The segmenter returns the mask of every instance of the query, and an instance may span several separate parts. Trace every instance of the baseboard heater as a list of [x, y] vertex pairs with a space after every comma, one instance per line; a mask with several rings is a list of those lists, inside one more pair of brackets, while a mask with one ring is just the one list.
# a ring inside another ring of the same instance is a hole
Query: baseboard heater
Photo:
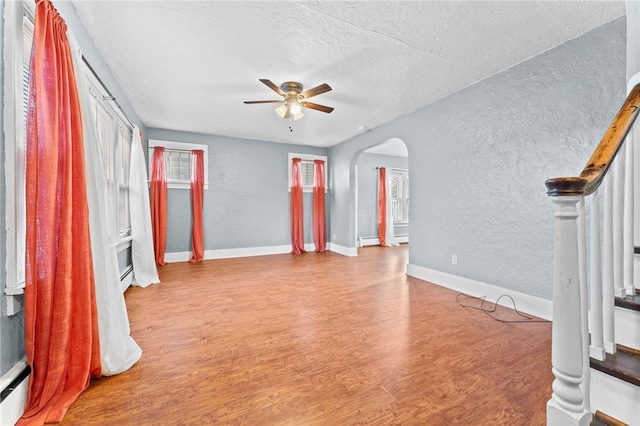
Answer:
[[26, 401], [30, 372], [30, 368], [25, 357], [18, 362], [0, 378], [0, 417], [2, 425], [14, 425], [23, 414]]
[[[378, 236], [369, 236], [365, 237], [359, 237], [359, 246], [362, 247], [369, 246], [380, 245], [380, 241]], [[398, 243], [409, 243], [409, 237], [406, 233], [405, 235], [396, 235], [395, 237]]]
[[120, 280], [122, 293], [123, 291], [124, 293], [131, 284], [133, 280], [133, 265], [128, 265], [125, 269], [121, 271], [120, 276]]

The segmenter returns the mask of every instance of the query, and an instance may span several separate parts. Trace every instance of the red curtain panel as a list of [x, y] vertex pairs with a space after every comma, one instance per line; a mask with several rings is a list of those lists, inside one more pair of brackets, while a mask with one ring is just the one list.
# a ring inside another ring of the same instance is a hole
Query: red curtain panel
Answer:
[[167, 222], [167, 185], [164, 154], [164, 147], [155, 147], [152, 160], [150, 183], [150, 204], [154, 251], [156, 264], [161, 266], [166, 265], [164, 257], [166, 246]]
[[316, 252], [324, 252], [326, 248], [326, 229], [325, 206], [325, 162], [321, 160], [314, 160], [314, 176], [313, 199], [313, 210], [312, 214], [313, 228], [313, 234]]
[[49, 0], [39, 0], [36, 4], [34, 36], [31, 60], [26, 162], [26, 246], [25, 329], [26, 351], [31, 373], [25, 412], [18, 425], [61, 422], [69, 406], [88, 386], [91, 378], [101, 376], [100, 353], [94, 279], [90, 240], [81, 112], [65, 23]]
[[192, 258], [188, 261], [192, 263], [203, 261], [204, 256], [204, 238], [203, 215], [204, 176], [204, 154], [203, 150], [193, 150], [191, 157], [191, 179], [190, 183], [191, 193], [193, 219], [192, 238]]
[[378, 191], [378, 233], [380, 244], [382, 247], [386, 246], [386, 201], [386, 168], [383, 167], [379, 168]]
[[301, 173], [301, 164], [302, 160], [299, 158], [293, 158], [292, 161], [291, 176], [290, 201], [291, 231], [292, 253], [297, 254], [304, 253], [304, 238], [303, 215], [303, 189]]

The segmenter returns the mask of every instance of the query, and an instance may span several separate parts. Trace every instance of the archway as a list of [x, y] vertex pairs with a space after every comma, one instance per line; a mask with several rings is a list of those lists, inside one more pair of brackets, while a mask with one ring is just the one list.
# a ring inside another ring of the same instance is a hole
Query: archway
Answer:
[[404, 141], [398, 138], [391, 138], [376, 145], [366, 148], [355, 153], [352, 162], [354, 168], [355, 202], [355, 242], [356, 247], [379, 244], [377, 226], [377, 183], [378, 169], [384, 166], [394, 181], [393, 198], [394, 232], [398, 241], [402, 243], [409, 243], [409, 190], [408, 167], [408, 149]]

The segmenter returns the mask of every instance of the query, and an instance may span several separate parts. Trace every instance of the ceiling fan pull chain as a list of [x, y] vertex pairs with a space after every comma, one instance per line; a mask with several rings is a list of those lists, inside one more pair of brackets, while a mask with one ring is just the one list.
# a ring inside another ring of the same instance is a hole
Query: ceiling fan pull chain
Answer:
[[293, 115], [289, 115], [291, 116], [289, 117], [290, 121], [289, 128], [290, 132], [293, 132], [293, 122], [294, 120]]

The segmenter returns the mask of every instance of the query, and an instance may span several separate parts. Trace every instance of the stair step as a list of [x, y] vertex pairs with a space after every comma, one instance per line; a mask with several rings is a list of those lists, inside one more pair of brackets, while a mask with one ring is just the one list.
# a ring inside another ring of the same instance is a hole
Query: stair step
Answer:
[[615, 306], [632, 310], [640, 312], [640, 289], [636, 289], [636, 294], [634, 295], [625, 296], [624, 298], [615, 298]]
[[618, 420], [598, 410], [597, 410], [589, 426], [629, 426], [628, 424]]
[[610, 375], [626, 382], [640, 387], [640, 350], [638, 350], [621, 345], [617, 345], [617, 350], [615, 354], [606, 354], [605, 360], [601, 361], [592, 358], [590, 361], [590, 367]]

